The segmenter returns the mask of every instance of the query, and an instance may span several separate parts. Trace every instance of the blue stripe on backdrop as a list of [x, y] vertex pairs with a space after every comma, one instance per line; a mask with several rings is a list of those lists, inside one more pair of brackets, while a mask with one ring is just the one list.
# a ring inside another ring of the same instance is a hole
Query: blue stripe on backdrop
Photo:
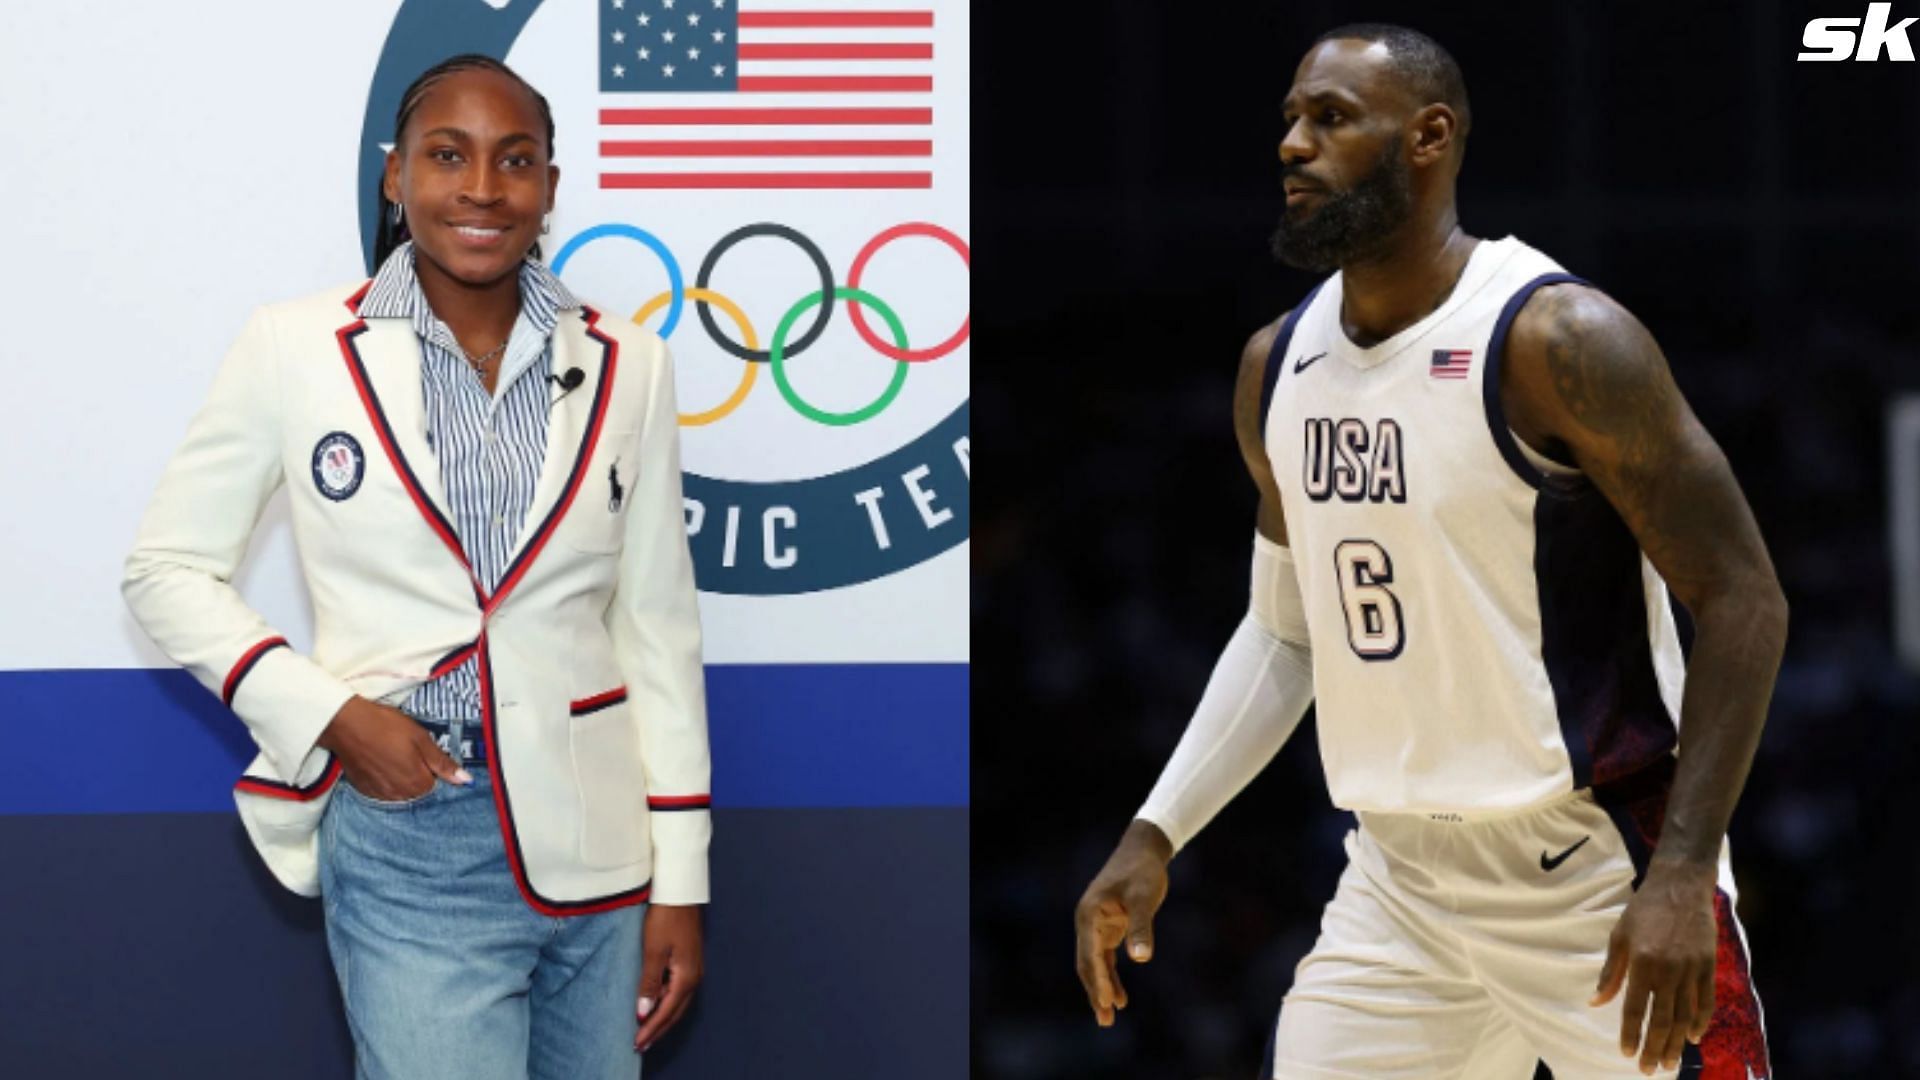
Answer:
[[[345, 1080], [352, 1075], [350, 1042], [324, 943], [322, 906], [281, 889], [251, 850], [238, 819], [230, 813], [0, 817], [0, 847], [10, 861], [0, 883], [0, 1076], [70, 1080], [145, 1078]], [[967, 1075], [968, 811], [957, 808], [716, 810], [703, 983], [691, 1012], [645, 1061], [645, 1080], [742, 1080], [775, 1075], [788, 1080], [958, 1080]]]
[[[968, 801], [969, 665], [963, 664], [712, 665], [707, 673], [716, 808], [966, 806]], [[0, 815], [231, 811], [231, 785], [255, 750], [240, 721], [182, 671], [149, 669], [0, 670], [0, 808]]]

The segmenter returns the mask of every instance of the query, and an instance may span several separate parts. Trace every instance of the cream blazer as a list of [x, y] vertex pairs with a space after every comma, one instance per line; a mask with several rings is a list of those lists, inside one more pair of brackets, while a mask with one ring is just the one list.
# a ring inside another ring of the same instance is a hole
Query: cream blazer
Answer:
[[[644, 901], [697, 904], [708, 900], [709, 762], [696, 592], [685, 534], [671, 359], [658, 336], [588, 308], [561, 312], [552, 340], [555, 372], [579, 368], [585, 379], [553, 405], [543, 470], [508, 572], [490, 595], [478, 584], [452, 528], [435, 456], [426, 441], [419, 342], [407, 320], [357, 316], [368, 283], [256, 310], [223, 363], [207, 400], [166, 469], [126, 562], [123, 596], [154, 643], [238, 713], [261, 750], [235, 786], [235, 800], [249, 836], [278, 880], [302, 895], [318, 895], [317, 826], [341, 768], [315, 741], [341, 705], [355, 694], [390, 704], [477, 654], [495, 806], [511, 868], [526, 902], [546, 915], [581, 914]], [[315, 622], [312, 655], [299, 655], [230, 585], [263, 507], [284, 484]]]

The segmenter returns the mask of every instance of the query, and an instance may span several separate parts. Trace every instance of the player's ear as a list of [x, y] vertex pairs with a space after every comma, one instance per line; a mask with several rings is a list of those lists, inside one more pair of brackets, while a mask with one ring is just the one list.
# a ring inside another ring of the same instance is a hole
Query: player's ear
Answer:
[[1410, 156], [1411, 163], [1417, 166], [1427, 166], [1445, 159], [1452, 151], [1459, 134], [1459, 117], [1452, 108], [1442, 103], [1433, 103], [1422, 108], [1416, 113], [1410, 126], [1411, 139]]

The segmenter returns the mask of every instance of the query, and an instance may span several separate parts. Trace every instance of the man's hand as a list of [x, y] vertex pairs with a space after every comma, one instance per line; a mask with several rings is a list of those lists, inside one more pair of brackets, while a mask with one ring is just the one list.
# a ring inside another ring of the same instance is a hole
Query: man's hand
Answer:
[[341, 707], [316, 743], [339, 758], [346, 778], [356, 791], [381, 801], [404, 801], [422, 796], [432, 789], [435, 776], [463, 785], [471, 783], [471, 776], [432, 740], [420, 724], [399, 710], [355, 695]]
[[1113, 952], [1125, 939], [1130, 957], [1138, 964], [1150, 960], [1153, 947], [1152, 919], [1168, 892], [1167, 865], [1173, 855], [1172, 844], [1159, 828], [1143, 820], [1134, 820], [1079, 902], [1075, 911], [1078, 973], [1100, 1026], [1112, 1026], [1116, 1009], [1124, 1008], [1129, 1000], [1118, 978]]
[[636, 1036], [635, 1050], [644, 1052], [678, 1021], [687, 1008], [703, 974], [700, 906], [674, 906], [649, 904], [643, 923], [643, 969], [636, 1009], [641, 1025]]
[[1640, 1055], [1639, 1069], [1650, 1076], [1657, 1068], [1677, 1067], [1686, 1042], [1698, 1043], [1705, 1035], [1715, 1006], [1714, 974], [1717, 934], [1714, 904], [1716, 865], [1662, 860], [1656, 858], [1612, 934], [1592, 1006], [1602, 1006], [1618, 995], [1624, 984], [1626, 994], [1620, 1038], [1622, 1056]]

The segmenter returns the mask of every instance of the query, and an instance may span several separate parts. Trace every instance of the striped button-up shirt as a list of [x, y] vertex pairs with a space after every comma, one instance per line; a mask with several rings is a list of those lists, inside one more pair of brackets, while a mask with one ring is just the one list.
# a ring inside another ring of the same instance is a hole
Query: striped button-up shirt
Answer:
[[[416, 275], [414, 251], [410, 242], [397, 249], [380, 268], [358, 311], [363, 318], [408, 318], [422, 345], [422, 376], [427, 438], [438, 460], [453, 528], [483, 588], [493, 592], [504, 574], [530, 508], [546, 450], [551, 395], [552, 335], [560, 311], [579, 307], [579, 303], [547, 267], [529, 258], [519, 271], [521, 307], [502, 358], [495, 390], [490, 395], [445, 323], [434, 314]], [[433, 721], [473, 721], [482, 716], [476, 656], [456, 669], [415, 689], [401, 707], [412, 716]]]

